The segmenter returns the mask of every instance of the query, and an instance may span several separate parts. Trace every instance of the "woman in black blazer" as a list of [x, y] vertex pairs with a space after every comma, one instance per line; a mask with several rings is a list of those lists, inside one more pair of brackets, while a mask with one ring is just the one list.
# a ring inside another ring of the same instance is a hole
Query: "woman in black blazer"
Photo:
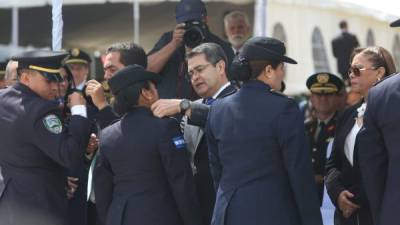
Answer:
[[[358, 169], [358, 164], [355, 149], [356, 137], [358, 132], [362, 126], [362, 118], [367, 104], [362, 100], [367, 97], [368, 91], [376, 82], [396, 71], [392, 57], [388, 51], [381, 47], [369, 47], [367, 48], [359, 48], [354, 51], [349, 74], [352, 90], [360, 94], [363, 98], [360, 102], [346, 109], [339, 117], [331, 156], [327, 162], [326, 167], [326, 175], [325, 180], [327, 188], [328, 194], [336, 207], [335, 216], [335, 224], [346, 225], [373, 225], [372, 216], [370, 212], [368, 203], [361, 184], [361, 176]], [[362, 149], [357, 150], [362, 152]]]

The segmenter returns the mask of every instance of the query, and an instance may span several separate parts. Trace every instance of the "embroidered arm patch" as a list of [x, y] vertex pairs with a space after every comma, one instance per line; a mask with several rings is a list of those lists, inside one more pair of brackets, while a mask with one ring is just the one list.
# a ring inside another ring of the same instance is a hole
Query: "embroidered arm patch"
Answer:
[[172, 140], [174, 144], [177, 149], [184, 149], [186, 147], [186, 143], [182, 135], [172, 138]]
[[54, 134], [60, 134], [62, 131], [62, 124], [60, 120], [56, 115], [52, 114], [50, 114], [43, 118], [43, 123], [46, 129], [50, 132]]

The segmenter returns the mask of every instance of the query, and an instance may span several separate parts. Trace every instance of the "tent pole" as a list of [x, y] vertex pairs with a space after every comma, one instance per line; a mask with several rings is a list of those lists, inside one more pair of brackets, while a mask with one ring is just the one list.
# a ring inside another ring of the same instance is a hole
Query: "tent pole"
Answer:
[[11, 40], [11, 44], [13, 47], [17, 47], [19, 44], [19, 10], [17, 6], [13, 6], [12, 9], [12, 27]]
[[139, 44], [140, 42], [140, 38], [139, 40], [140, 34], [140, 5], [139, 0], [133, 0], [133, 22], [134, 26], [133, 39], [134, 43]]
[[52, 48], [54, 51], [58, 51], [62, 49], [63, 26], [62, 12], [62, 8], [63, 0], [52, 0], [52, 23], [53, 21], [52, 28]]
[[268, 12], [267, 5], [267, 0], [255, 0], [255, 7], [254, 12], [255, 10], [254, 17], [254, 36], [266, 36], [267, 34], [267, 10]]

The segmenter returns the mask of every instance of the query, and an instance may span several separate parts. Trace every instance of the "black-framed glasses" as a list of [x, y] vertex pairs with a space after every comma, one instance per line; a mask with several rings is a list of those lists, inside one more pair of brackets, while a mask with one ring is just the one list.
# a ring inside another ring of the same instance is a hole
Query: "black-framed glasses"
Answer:
[[359, 77], [361, 76], [361, 71], [370, 70], [376, 70], [377, 68], [378, 67], [364, 68], [352, 67], [354, 66], [350, 67], [348, 73], [349, 75], [353, 74], [354, 76]]

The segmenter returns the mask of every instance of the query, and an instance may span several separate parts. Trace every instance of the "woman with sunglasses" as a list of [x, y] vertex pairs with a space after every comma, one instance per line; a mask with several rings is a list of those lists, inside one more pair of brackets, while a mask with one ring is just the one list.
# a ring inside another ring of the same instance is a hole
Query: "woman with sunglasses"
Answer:
[[356, 137], [363, 124], [363, 115], [366, 108], [366, 102], [364, 102], [368, 94], [369, 89], [377, 82], [396, 71], [393, 59], [389, 52], [385, 49], [381, 47], [369, 47], [367, 48], [359, 48], [354, 50], [349, 73], [352, 91], [360, 94], [362, 97], [361, 101], [345, 110], [339, 118], [331, 156], [326, 165], [326, 175], [325, 179], [328, 193], [332, 201], [336, 205], [335, 220], [335, 224], [346, 225], [373, 225], [372, 217], [367, 200], [361, 185], [361, 176], [359, 172], [357, 159], [355, 156], [355, 143]]

